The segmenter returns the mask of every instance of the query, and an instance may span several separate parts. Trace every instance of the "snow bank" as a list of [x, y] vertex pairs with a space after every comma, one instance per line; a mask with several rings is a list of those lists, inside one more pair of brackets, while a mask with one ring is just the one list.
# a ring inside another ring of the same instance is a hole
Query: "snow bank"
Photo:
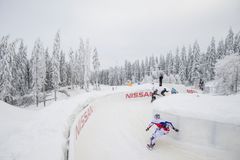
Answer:
[[63, 100], [58, 101], [53, 103], [47, 107], [40, 110], [26, 110], [14, 107], [1, 102], [0, 107], [1, 113], [0, 120], [1, 118], [0, 126], [1, 130], [0, 135], [0, 160], [10, 160], [14, 159], [23, 160], [43, 160], [41, 159], [50, 160], [59, 160], [63, 159], [66, 155], [67, 147], [67, 142], [69, 126], [71, 122], [71, 118], [74, 118], [74, 114], [77, 108], [80, 108], [94, 97], [102, 95], [108, 92], [100, 93], [87, 93], [73, 97]]
[[78, 113], [87, 104], [98, 97], [116, 93], [130, 91], [139, 90], [151, 87], [151, 84], [145, 85], [135, 85], [131, 87], [126, 86], [120, 87], [105, 87], [100, 91], [94, 91], [86, 93], [79, 92], [81, 94], [55, 102], [51, 102], [51, 104], [46, 107], [40, 107], [36, 110], [29, 110], [12, 106], [0, 101], [0, 130], [1, 128], [0, 137], [0, 160], [10, 160], [14, 159], [23, 160], [43, 160], [60, 160], [66, 158], [67, 154], [67, 146], [69, 133], [68, 133], [70, 126]]
[[181, 131], [178, 136], [172, 135], [172, 137], [185, 143], [195, 144], [213, 147], [231, 151], [235, 154], [240, 152], [240, 139], [236, 137], [238, 137], [240, 133], [240, 106], [239, 108], [240, 100], [240, 95], [224, 96], [215, 96], [199, 94], [178, 94], [174, 95], [171, 95], [164, 97], [159, 98], [154, 104], [154, 113], [160, 113], [163, 119], [171, 121], [179, 127]]
[[238, 125], [224, 123], [195, 118], [180, 116], [172, 114], [165, 113], [158, 110], [154, 110], [154, 113], [160, 113], [163, 120], [164, 119], [170, 121], [178, 128], [180, 128], [180, 130], [179, 134], [170, 134], [171, 137], [176, 140], [180, 141], [181, 143], [185, 143], [199, 145], [207, 147], [215, 148], [219, 148], [226, 151], [232, 152], [233, 155], [239, 155], [240, 150], [239, 145], [240, 147], [240, 139], [236, 137], [238, 137], [240, 133], [240, 126]]
[[164, 97], [158, 98], [154, 104], [155, 109], [167, 113], [169, 113], [186, 117], [189, 117], [209, 120], [238, 125], [240, 125], [240, 107], [238, 107], [240, 104], [240, 94], [236, 95], [228, 96], [214, 96], [202, 94], [186, 94], [181, 94], [171, 95]]

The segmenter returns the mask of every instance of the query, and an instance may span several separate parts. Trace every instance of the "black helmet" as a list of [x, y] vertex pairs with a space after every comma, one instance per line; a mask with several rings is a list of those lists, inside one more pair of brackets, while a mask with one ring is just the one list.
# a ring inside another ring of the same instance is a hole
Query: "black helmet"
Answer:
[[154, 115], [155, 120], [156, 119], [160, 119], [160, 113], [159, 115], [158, 113]]

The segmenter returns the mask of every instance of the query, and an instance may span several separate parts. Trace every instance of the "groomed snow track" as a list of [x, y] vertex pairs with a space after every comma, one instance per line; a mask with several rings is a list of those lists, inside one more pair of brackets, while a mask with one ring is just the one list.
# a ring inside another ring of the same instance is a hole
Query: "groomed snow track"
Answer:
[[183, 117], [162, 113], [161, 116], [165, 119], [172, 121], [180, 129], [180, 133], [171, 132], [169, 135], [161, 137], [153, 150], [149, 151], [146, 146], [153, 131], [155, 130], [151, 129], [148, 133], [145, 130], [149, 122], [152, 118], [153, 113], [158, 111], [154, 110], [149, 97], [132, 99], [126, 99], [125, 93], [106, 96], [98, 99], [87, 106], [85, 108], [76, 118], [71, 129], [69, 152], [69, 160], [129, 160], [177, 160], [224, 160], [228, 159], [237, 160], [240, 156], [240, 150], [239, 148], [240, 140], [239, 136], [240, 132], [240, 127], [203, 120]]

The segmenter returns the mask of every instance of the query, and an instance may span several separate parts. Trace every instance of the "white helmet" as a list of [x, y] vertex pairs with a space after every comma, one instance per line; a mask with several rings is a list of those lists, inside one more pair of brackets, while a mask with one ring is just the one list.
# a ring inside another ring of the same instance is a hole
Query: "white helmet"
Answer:
[[155, 120], [156, 119], [160, 119], [160, 113], [159, 115], [158, 113], [154, 115]]

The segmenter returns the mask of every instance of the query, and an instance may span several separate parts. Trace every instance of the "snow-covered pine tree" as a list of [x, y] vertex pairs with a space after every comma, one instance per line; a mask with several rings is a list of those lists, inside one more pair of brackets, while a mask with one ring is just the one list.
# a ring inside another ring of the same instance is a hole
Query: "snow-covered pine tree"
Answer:
[[189, 84], [193, 84], [192, 79], [193, 72], [192, 74], [193, 68], [192, 70], [193, 66], [193, 62], [194, 60], [193, 53], [191, 45], [190, 44], [188, 51], [188, 55], [187, 60], [188, 58], [187, 63], [187, 72], [186, 76], [187, 74], [187, 79]]
[[191, 74], [192, 74], [191, 76], [191, 80], [192, 84], [197, 85], [199, 81], [201, 75], [200, 70], [200, 49], [199, 45], [197, 41], [196, 40], [193, 46], [193, 65]]
[[165, 72], [168, 76], [173, 73], [173, 58], [171, 50], [167, 55], [166, 58]]
[[12, 42], [8, 45], [8, 53], [6, 54], [9, 54], [9, 63], [12, 75], [12, 80], [11, 85], [12, 83], [11, 95], [14, 97], [18, 95], [18, 86], [19, 88], [18, 84], [20, 80], [19, 79], [21, 78], [17, 77], [18, 73], [18, 69], [19, 71], [17, 64], [18, 66], [17, 62], [18, 64], [18, 58], [16, 52], [16, 47], [18, 40], [16, 40]]
[[72, 86], [71, 81], [71, 76], [72, 78], [71, 71], [69, 60], [68, 62], [67, 60], [66, 65], [66, 72], [67, 78], [66, 85], [68, 86]]
[[18, 93], [18, 95], [22, 96], [26, 94], [27, 94], [28, 90], [27, 72], [28, 59], [27, 58], [27, 50], [26, 46], [24, 46], [23, 40], [20, 40], [20, 45], [17, 53], [16, 56], [15, 63], [16, 61], [16, 75], [17, 85], [16, 83], [17, 88], [16, 89]]
[[76, 52], [75, 57], [75, 59], [79, 60], [75, 62], [75, 74], [77, 75], [76, 82], [78, 81], [78, 85], [79, 84], [81, 88], [85, 88], [85, 81], [86, 77], [85, 79], [86, 73], [85, 75], [86, 65], [85, 67], [86, 60], [85, 45], [82, 39], [80, 39], [80, 45], [78, 51], [78, 56]]
[[2, 80], [0, 86], [0, 96], [1, 100], [2, 100], [8, 103], [12, 103], [13, 98], [11, 93], [12, 91], [12, 87], [13, 89], [12, 83], [11, 83], [13, 79], [12, 76], [11, 70], [9, 62], [9, 56], [7, 53], [2, 59], [0, 64], [1, 70], [1, 78]]
[[145, 69], [144, 60], [142, 60], [141, 63], [141, 82], [145, 77]]
[[178, 74], [179, 74], [180, 61], [179, 52], [179, 48], [177, 47], [174, 60], [173, 63], [173, 74], [177, 75]]
[[[147, 56], [145, 59], [145, 71], [146, 71], [145, 75], [150, 76], [150, 69], [149, 60]], [[130, 63], [130, 65], [131, 65], [131, 64]]]
[[[100, 71], [99, 76], [99, 80], [100, 84], [104, 84], [107, 85], [109, 80], [108, 78], [109, 74], [109, 70], [107, 69], [105, 70]], [[125, 73], [125, 68], [124, 71]]]
[[[165, 71], [165, 66], [166, 66], [165, 61], [165, 57], [161, 55], [159, 59], [160, 59], [159, 62], [159, 66], [161, 71]], [[165, 73], [166, 73], [167, 72], [165, 72]]]
[[235, 35], [234, 40], [234, 47], [233, 45], [234, 49], [234, 53], [238, 53], [240, 56], [240, 32], [239, 32]]
[[67, 68], [65, 58], [65, 54], [62, 50], [60, 53], [60, 68], [59, 66], [60, 70], [60, 82], [61, 86], [66, 86], [67, 84], [67, 70], [66, 66]]
[[8, 54], [8, 36], [4, 37], [3, 37], [0, 43], [0, 69], [1, 67], [0, 74], [0, 99], [8, 103], [12, 103], [13, 98], [11, 93], [13, 88], [12, 83], [13, 78], [12, 77], [12, 71], [10, 63], [10, 58], [11, 60], [10, 54]]
[[125, 72], [124, 67], [120, 67], [120, 73], [119, 71], [120, 76], [119, 74], [119, 79], [120, 85], [121, 85], [125, 84], [126, 80]]
[[79, 50], [75, 52], [74, 56], [73, 71], [73, 81], [75, 85], [81, 87], [79, 88], [84, 88], [84, 68], [83, 53], [82, 54]]
[[229, 55], [234, 53], [234, 34], [232, 30], [232, 28], [230, 28], [227, 36], [225, 40], [225, 43], [226, 55]]
[[99, 72], [100, 64], [98, 56], [98, 53], [96, 48], [94, 48], [92, 60], [93, 60], [93, 63], [94, 75], [95, 89], [98, 90], [99, 88], [98, 76]]
[[87, 80], [86, 78], [87, 91], [88, 89], [89, 91], [90, 82], [91, 68], [90, 69], [91, 64], [91, 60], [92, 48], [91, 48], [89, 40], [87, 38], [86, 42], [86, 46], [85, 50], [86, 54], [86, 68], [87, 66], [86, 70], [87, 68], [86, 72], [87, 70], [86, 75]]
[[132, 79], [132, 74], [131, 63], [126, 60], [125, 61], [125, 68], [124, 66], [126, 78], [127, 81], [131, 81]]
[[48, 49], [49, 48], [46, 48], [45, 53], [45, 59], [46, 71], [45, 86], [45, 91], [48, 91], [53, 89], [54, 88], [53, 79], [53, 70], [52, 59], [49, 54]]
[[211, 43], [209, 47], [208, 48], [207, 53], [206, 57], [207, 55], [207, 66], [208, 66], [207, 68], [210, 75], [209, 79], [207, 80], [213, 80], [215, 75], [215, 72], [214, 71], [217, 58], [215, 45], [215, 41], [214, 36], [211, 41]]
[[121, 85], [121, 67], [117, 66], [116, 68], [115, 66], [115, 74], [117, 85]]
[[130, 61], [131, 67], [131, 79], [134, 84], [136, 82], [135, 71], [135, 64], [133, 62], [132, 65]]
[[56, 34], [54, 41], [53, 47], [52, 62], [53, 71], [53, 75], [52, 79], [53, 79], [54, 97], [55, 101], [57, 100], [57, 91], [59, 87], [60, 79], [60, 64], [59, 60], [60, 46], [60, 37], [59, 30]]
[[159, 65], [159, 59], [156, 55], [155, 60], [155, 67], [158, 67]]
[[153, 55], [149, 58], [149, 59], [150, 72], [152, 73], [155, 69], [155, 59]]
[[84, 77], [83, 72], [83, 63], [81, 57], [81, 55], [79, 51], [80, 50], [76, 51], [73, 54], [73, 65], [72, 63], [73, 71], [72, 77], [73, 79], [72, 81], [74, 86], [75, 84], [77, 88], [77, 86], [78, 86], [82, 88], [83, 88], [83, 75]]
[[31, 90], [32, 86], [31, 83], [32, 85], [32, 70], [31, 63], [32, 65], [31, 60], [32, 59], [28, 60], [26, 68], [26, 77], [25, 78], [27, 82], [27, 85], [28, 91]]
[[44, 93], [45, 92], [44, 89], [45, 84], [46, 70], [45, 58], [44, 49], [41, 41], [39, 39], [35, 41], [34, 48], [32, 54], [32, 66], [33, 84], [33, 89], [35, 93], [36, 99], [36, 104], [38, 107], [39, 99], [39, 95], [42, 89]]
[[141, 77], [140, 71], [140, 67], [139, 60], [136, 60], [134, 64], [135, 64], [134, 67], [135, 65], [134, 70], [134, 74], [135, 80], [136, 82], [140, 82], [140, 77], [141, 79], [140, 75]]
[[70, 73], [70, 78], [72, 89], [74, 88], [74, 83], [75, 85], [74, 80], [74, 62], [75, 64], [74, 59], [74, 54], [73, 56], [74, 53], [72, 49], [70, 49], [69, 54], [69, 67], [70, 71], [69, 69]]
[[87, 91], [89, 91], [90, 79], [90, 65], [91, 49], [89, 44], [89, 40], [86, 40], [86, 43], [83, 51], [84, 55], [84, 89]]
[[183, 84], [187, 83], [185, 82], [187, 78], [187, 62], [186, 53], [186, 49], [184, 45], [181, 52], [181, 55], [179, 67], [179, 73], [180, 79]]
[[217, 49], [217, 59], [221, 59], [225, 56], [226, 52], [225, 47], [223, 40], [222, 40], [220, 41], [219, 41]]
[[215, 69], [216, 74], [215, 79], [217, 83], [216, 84], [216, 92], [219, 94], [230, 94], [235, 93], [239, 91], [240, 81], [240, 56], [236, 53], [234, 54], [225, 56], [223, 59], [219, 60], [216, 64], [216, 71]]
[[168, 77], [169, 75], [170, 74], [168, 69], [169, 69], [170, 60], [169, 56], [169, 52], [166, 56], [166, 59], [164, 68], [165, 68], [164, 72], [165, 72]]
[[8, 42], [9, 36], [3, 36], [0, 42], [0, 60], [4, 58], [2, 57], [6, 56], [4, 55], [7, 54]]
[[[204, 54], [201, 54], [200, 57], [200, 75], [202, 80], [207, 81], [210, 79], [210, 74], [208, 66], [209, 66], [208, 64], [207, 57], [208, 53]], [[210, 47], [207, 48], [209, 48], [207, 52], [210, 52]]]
[[116, 85], [115, 77], [113, 76], [115, 76], [114, 69], [115, 68], [110, 67], [109, 71], [108, 80], [108, 84], [112, 86], [115, 85]]
[[[9, 39], [5, 36], [1, 38], [0, 45], [0, 65], [3, 66], [3, 59], [5, 55], [7, 52], [7, 39]], [[2, 77], [3, 71], [4, 70], [0, 70], [0, 85], [3, 81]]]

